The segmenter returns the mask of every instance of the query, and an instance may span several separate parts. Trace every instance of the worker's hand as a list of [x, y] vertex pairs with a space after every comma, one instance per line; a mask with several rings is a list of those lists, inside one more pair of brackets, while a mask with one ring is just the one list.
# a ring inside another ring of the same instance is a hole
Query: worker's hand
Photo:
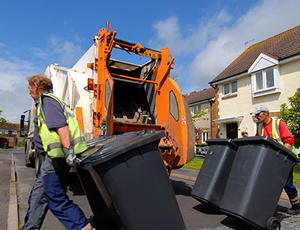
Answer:
[[80, 164], [80, 160], [78, 159], [74, 153], [73, 148], [71, 146], [68, 148], [63, 148], [63, 152], [65, 153], [66, 161], [66, 163], [70, 166], [75, 166]]

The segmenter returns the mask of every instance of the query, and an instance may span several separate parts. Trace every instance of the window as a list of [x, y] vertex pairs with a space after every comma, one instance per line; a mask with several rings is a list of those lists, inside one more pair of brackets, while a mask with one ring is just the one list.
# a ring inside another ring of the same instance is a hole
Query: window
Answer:
[[224, 95], [228, 95], [237, 93], [237, 81], [232, 81], [234, 82], [226, 83], [223, 85], [223, 93]]
[[257, 90], [262, 90], [267, 89], [273, 87], [274, 87], [275, 83], [274, 82], [274, 70], [273, 68], [269, 68], [269, 69], [258, 71], [260, 72], [255, 73], [256, 89]]
[[111, 96], [111, 90], [110, 85], [108, 80], [107, 78], [105, 85], [105, 107], [108, 108]]
[[205, 143], [207, 141], [208, 137], [208, 131], [202, 131], [202, 136], [201, 134], [202, 138], [202, 143]]
[[178, 103], [175, 95], [173, 91], [170, 91], [169, 99], [169, 103], [170, 113], [177, 122], [179, 119], [179, 114]]
[[279, 74], [278, 67], [276, 66], [274, 67], [273, 67], [261, 70], [252, 74], [252, 89], [253, 97], [269, 94], [273, 93], [280, 92], [279, 85]]
[[192, 115], [194, 115], [199, 111], [201, 111], [201, 105], [195, 105], [191, 107], [190, 110], [192, 113]]

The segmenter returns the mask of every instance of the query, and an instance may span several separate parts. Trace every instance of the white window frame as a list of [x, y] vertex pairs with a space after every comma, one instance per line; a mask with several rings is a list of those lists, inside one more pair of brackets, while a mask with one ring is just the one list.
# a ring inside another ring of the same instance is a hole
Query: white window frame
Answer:
[[[251, 74], [252, 90], [252, 96], [255, 97], [271, 94], [281, 92], [280, 88], [280, 84], [279, 79], [280, 79], [279, 70], [278, 66], [274, 66], [256, 72]], [[272, 87], [267, 87], [266, 71], [271, 69], [273, 70], [274, 84]], [[256, 76], [260, 71], [262, 74], [262, 89], [256, 89]]]
[[[223, 94], [224, 96], [233, 95], [237, 94], [238, 90], [237, 80], [234, 81], [228, 82], [227, 82], [223, 84]], [[234, 92], [232, 92], [232, 84], [235, 83], [236, 83], [237, 87], [236, 85], [236, 91]], [[227, 93], [225, 93], [225, 85], [229, 85], [229, 92]]]
[[201, 133], [201, 139], [202, 143], [205, 143], [209, 138], [209, 136], [208, 138], [209, 134], [208, 130], [203, 130]]
[[[251, 74], [252, 97], [257, 97], [270, 94], [277, 93], [281, 92], [280, 87], [280, 76], [279, 65], [279, 61], [273, 57], [265, 53], [261, 53], [253, 63], [248, 70], [248, 73]], [[270, 87], [266, 87], [266, 70], [268, 70], [272, 68], [273, 70], [274, 82], [274, 86]], [[256, 88], [256, 74], [259, 72], [263, 73], [262, 74], [263, 84], [263, 88], [258, 90]]]
[[191, 104], [190, 109], [192, 116], [195, 115], [196, 115], [197, 111], [201, 111], [201, 106], [202, 108], [201, 104], [194, 104], [196, 105], [192, 105]]
[[197, 114], [197, 111], [201, 111], [201, 104], [198, 104], [193, 106], [193, 111], [194, 115]]

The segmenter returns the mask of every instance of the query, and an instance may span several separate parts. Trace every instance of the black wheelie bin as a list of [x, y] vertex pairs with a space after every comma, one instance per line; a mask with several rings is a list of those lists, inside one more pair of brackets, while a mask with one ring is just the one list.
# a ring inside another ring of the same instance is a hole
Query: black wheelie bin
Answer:
[[197, 177], [194, 187], [191, 193], [192, 197], [200, 201], [201, 203], [210, 205], [214, 208], [218, 208], [224, 192], [227, 181], [231, 168], [236, 153], [237, 147], [230, 139], [213, 139], [211, 140], [207, 140], [209, 147], [205, 159]]
[[227, 214], [235, 216], [247, 222], [260, 229], [280, 229], [280, 221], [273, 216], [275, 212], [282, 190], [287, 180], [290, 171], [297, 162], [297, 157], [289, 150], [271, 138], [269, 137], [248, 137], [236, 139], [232, 141], [239, 146], [232, 167], [227, 183], [225, 191], [220, 205], [220, 209]]
[[[176, 198], [165, 167], [162, 160], [158, 147], [158, 143], [164, 135], [164, 131], [160, 131], [148, 130], [149, 131], [132, 132], [110, 137], [103, 140], [103, 143], [98, 143], [83, 154], [82, 159], [78, 173], [81, 181], [84, 188], [97, 223], [105, 229], [118, 229], [139, 230], [166, 229], [179, 230], [186, 229], [184, 223]], [[102, 220], [107, 223], [101, 225]], [[106, 217], [101, 217], [101, 215], [106, 215]]]

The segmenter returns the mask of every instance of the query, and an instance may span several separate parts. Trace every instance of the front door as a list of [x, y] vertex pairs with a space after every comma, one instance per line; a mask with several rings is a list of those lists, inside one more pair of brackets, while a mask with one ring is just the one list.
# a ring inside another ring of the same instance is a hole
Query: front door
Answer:
[[233, 139], [238, 137], [238, 124], [236, 123], [229, 123], [231, 124], [226, 124], [226, 138], [228, 138]]

